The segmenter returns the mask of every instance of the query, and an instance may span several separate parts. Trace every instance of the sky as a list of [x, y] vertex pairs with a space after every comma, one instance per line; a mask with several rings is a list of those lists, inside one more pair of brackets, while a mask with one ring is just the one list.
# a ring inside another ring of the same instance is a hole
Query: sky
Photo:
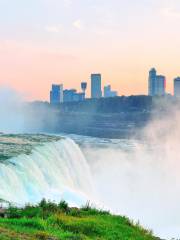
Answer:
[[160, 74], [164, 74], [167, 78], [167, 92], [173, 92], [173, 78], [177, 77], [180, 73], [180, 0], [175, 0], [57, 0], [0, 0], [0, 86], [5, 86], [13, 88], [25, 95], [28, 100], [49, 100], [49, 91], [52, 83], [63, 83], [65, 88], [77, 88], [80, 92], [80, 81], [88, 81], [88, 94], [90, 89], [90, 74], [98, 72], [102, 74], [103, 84], [111, 84], [113, 89], [118, 91], [119, 95], [147, 94], [147, 86], [148, 72], [151, 67], [155, 67]]

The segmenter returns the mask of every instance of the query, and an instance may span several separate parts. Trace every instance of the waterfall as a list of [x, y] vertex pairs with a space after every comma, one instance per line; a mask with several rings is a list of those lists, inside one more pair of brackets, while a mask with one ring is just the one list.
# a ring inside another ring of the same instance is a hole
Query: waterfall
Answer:
[[24, 154], [10, 159], [0, 164], [0, 198], [12, 202], [22, 205], [29, 203], [37, 203], [43, 198], [45, 198], [54, 201], [59, 201], [62, 199], [66, 200], [69, 204], [77, 206], [84, 204], [88, 200], [90, 200], [93, 189], [89, 167], [83, 154], [77, 144], [72, 139], [64, 138], [56, 142], [47, 143], [42, 146], [35, 147], [29, 155]]

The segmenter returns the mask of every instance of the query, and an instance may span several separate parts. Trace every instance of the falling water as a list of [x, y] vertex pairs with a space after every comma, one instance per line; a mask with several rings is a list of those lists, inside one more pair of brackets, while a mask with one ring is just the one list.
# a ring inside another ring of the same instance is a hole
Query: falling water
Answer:
[[78, 206], [87, 201], [93, 191], [92, 189], [91, 176], [88, 165], [80, 149], [75, 142], [69, 139], [63, 139], [56, 142], [51, 142], [47, 143], [42, 146], [35, 147], [29, 155], [23, 154], [5, 161], [0, 164], [0, 198], [12, 202], [19, 204], [24, 204], [29, 202], [34, 203], [38, 202], [43, 198], [58, 201], [61, 199], [67, 200], [70, 204]]

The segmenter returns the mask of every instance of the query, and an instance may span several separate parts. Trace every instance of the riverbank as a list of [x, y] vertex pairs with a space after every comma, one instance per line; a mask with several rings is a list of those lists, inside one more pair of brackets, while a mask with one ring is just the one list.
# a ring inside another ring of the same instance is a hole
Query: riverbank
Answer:
[[71, 239], [82, 240], [86, 239], [113, 240], [158, 240], [159, 238], [154, 237], [151, 231], [145, 229], [138, 224], [134, 223], [125, 217], [112, 215], [109, 212], [95, 209], [88, 204], [80, 209], [76, 208], [70, 208], [66, 202], [62, 201], [58, 204], [42, 200], [41, 203], [36, 206], [27, 206], [23, 208], [10, 207], [4, 210], [4, 216], [0, 216], [0, 240], [11, 240], [9, 239], [17, 240], [62, 240]]

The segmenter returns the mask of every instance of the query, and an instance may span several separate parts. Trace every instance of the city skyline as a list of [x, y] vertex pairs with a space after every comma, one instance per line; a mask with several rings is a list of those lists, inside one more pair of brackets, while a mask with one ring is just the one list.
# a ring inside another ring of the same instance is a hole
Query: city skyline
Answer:
[[[37, 99], [44, 100], [48, 100], [49, 87], [52, 82], [59, 83], [64, 82], [65, 88], [70, 88], [72, 85], [80, 91], [79, 82], [84, 81], [90, 81], [87, 78], [91, 72], [101, 72], [103, 77], [103, 85], [107, 82], [112, 85], [112, 89], [117, 89], [119, 95], [128, 95], [147, 94], [147, 73], [152, 66], [156, 67], [158, 71], [164, 73], [167, 79], [167, 92], [173, 93], [173, 79], [179, 75], [180, 70], [178, 62], [180, 53], [179, 42], [180, 36], [178, 33], [180, 14], [180, 2], [176, 0], [144, 0], [130, 1], [114, 0], [110, 1], [94, 0], [85, 2], [81, 0], [74, 1], [68, 0], [33, 0], [29, 2], [25, 2], [21, 0], [0, 0], [0, 25], [1, 29], [0, 44], [0, 61], [1, 65], [0, 78], [0, 86], [6, 86], [11, 87], [24, 94], [28, 100], [33, 100]], [[90, 90], [86, 92], [90, 97]]]
[[[82, 82], [80, 83], [81, 89], [82, 90], [78, 92], [79, 88], [78, 90], [72, 86], [68, 89], [64, 89], [64, 83], [52, 83], [52, 88], [50, 91], [50, 103], [55, 104], [62, 102], [84, 101], [87, 98], [96, 98], [96, 99], [104, 97], [104, 98], [115, 97], [120, 96], [117, 91], [112, 90], [111, 85], [108, 83], [104, 83], [106, 84], [102, 85], [102, 74], [100, 73], [92, 73], [90, 76], [90, 82]], [[156, 96], [163, 96], [170, 95], [179, 97], [180, 95], [180, 78], [179, 76], [174, 78], [173, 81], [173, 92], [171, 93], [167, 92], [167, 81], [166, 76], [157, 74], [157, 70], [155, 68], [151, 68], [149, 71], [149, 75], [147, 79], [147, 94], [142, 94], [144, 95], [148, 95], [153, 97]], [[88, 90], [90, 92], [90, 96], [87, 95]], [[55, 88], [55, 91], [53, 91], [53, 88]], [[58, 92], [57, 88], [59, 88]]]

